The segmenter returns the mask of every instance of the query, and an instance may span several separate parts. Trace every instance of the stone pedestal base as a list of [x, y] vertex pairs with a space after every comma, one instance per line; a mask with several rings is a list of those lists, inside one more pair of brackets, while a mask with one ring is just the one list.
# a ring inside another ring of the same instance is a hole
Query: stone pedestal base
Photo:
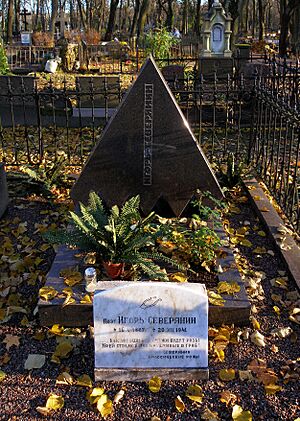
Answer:
[[6, 180], [6, 176], [3, 163], [0, 163], [0, 218], [1, 218], [5, 211], [7, 207], [8, 203], [8, 192]]
[[214, 72], [216, 72], [218, 78], [227, 78], [227, 74], [233, 75], [233, 59], [224, 57], [201, 57], [199, 61], [199, 72], [205, 77], [211, 78], [214, 76]]

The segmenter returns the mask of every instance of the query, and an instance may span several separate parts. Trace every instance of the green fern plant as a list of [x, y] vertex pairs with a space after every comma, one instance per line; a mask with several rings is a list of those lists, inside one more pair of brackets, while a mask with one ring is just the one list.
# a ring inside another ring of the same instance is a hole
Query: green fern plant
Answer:
[[158, 252], [152, 251], [151, 248], [155, 243], [154, 235], [149, 228], [149, 224], [157, 216], [152, 211], [147, 217], [142, 218], [139, 211], [140, 200], [139, 196], [131, 197], [120, 210], [118, 206], [113, 206], [107, 214], [100, 197], [95, 192], [91, 192], [89, 196], [88, 206], [80, 203], [80, 213], [70, 212], [71, 219], [68, 229], [64, 230], [54, 231], [46, 233], [45, 236], [50, 242], [76, 247], [86, 252], [96, 252], [103, 262], [121, 263], [125, 263], [133, 265], [148, 275], [150, 279], [154, 279], [169, 280], [166, 274], [155, 261], [161, 261], [182, 268], [179, 264]]

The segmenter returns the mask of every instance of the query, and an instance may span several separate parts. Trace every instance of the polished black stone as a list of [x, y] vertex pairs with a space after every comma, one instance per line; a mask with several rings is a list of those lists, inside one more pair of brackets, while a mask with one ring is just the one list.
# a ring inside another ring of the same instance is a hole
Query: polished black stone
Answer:
[[167, 202], [175, 215], [179, 216], [198, 188], [203, 191], [209, 191], [217, 198], [222, 198], [222, 192], [209, 164], [191, 131], [188, 124], [153, 59], [149, 58], [144, 65], [138, 77], [124, 98], [118, 109], [107, 125], [99, 142], [95, 147], [86, 163], [80, 176], [72, 190], [71, 195], [75, 201], [87, 202], [89, 192], [93, 190], [99, 193], [108, 206], [115, 204], [121, 205], [130, 197], [139, 194], [141, 198], [141, 209], [146, 214], [152, 210], [158, 201], [162, 199]]

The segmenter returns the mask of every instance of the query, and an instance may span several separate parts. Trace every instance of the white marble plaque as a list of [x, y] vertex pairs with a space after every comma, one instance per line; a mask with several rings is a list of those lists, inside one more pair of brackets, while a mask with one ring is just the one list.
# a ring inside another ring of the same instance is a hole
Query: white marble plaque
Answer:
[[171, 369], [175, 368], [192, 369], [207, 368], [208, 364], [208, 302], [205, 285], [188, 283], [183, 284], [152, 282], [131, 282], [124, 285], [96, 293], [94, 297], [95, 368], [106, 369], [143, 369], [162, 368]]

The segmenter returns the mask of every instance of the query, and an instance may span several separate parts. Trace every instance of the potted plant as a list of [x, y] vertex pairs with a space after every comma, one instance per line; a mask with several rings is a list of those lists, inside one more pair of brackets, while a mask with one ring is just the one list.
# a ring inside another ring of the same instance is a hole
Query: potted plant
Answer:
[[151, 246], [155, 245], [155, 239], [149, 225], [156, 215], [152, 211], [148, 216], [144, 218], [140, 215], [139, 208], [140, 200], [139, 196], [131, 197], [120, 210], [118, 206], [113, 206], [108, 214], [100, 198], [95, 192], [91, 192], [89, 196], [89, 201], [87, 206], [81, 203], [79, 204], [80, 213], [70, 212], [71, 219], [69, 227], [64, 230], [58, 230], [46, 233], [45, 236], [50, 242], [76, 247], [85, 252], [95, 252], [98, 258], [101, 262], [109, 277], [115, 279], [121, 276], [123, 272], [125, 264], [129, 264], [134, 266], [149, 276], [150, 279], [169, 280], [166, 274], [155, 261], [162, 261], [180, 267], [175, 261], [157, 252], [151, 250]]

